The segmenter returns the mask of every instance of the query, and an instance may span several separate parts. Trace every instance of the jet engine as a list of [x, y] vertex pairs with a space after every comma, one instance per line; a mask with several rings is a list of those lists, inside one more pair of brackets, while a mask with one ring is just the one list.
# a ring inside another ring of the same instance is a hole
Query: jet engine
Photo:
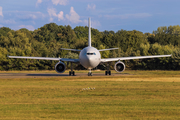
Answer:
[[65, 71], [66, 67], [66, 66], [63, 62], [59, 61], [55, 66], [55, 68], [56, 72], [61, 73], [63, 73]]
[[125, 64], [123, 62], [119, 61], [116, 63], [115, 62], [114, 68], [116, 71], [117, 72], [123, 72], [125, 69]]

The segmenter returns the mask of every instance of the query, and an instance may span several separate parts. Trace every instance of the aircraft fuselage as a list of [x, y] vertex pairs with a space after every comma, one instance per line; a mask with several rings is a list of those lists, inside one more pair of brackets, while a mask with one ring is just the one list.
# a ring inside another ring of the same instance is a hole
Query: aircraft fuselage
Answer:
[[82, 50], [81, 51], [79, 55], [79, 60], [81, 65], [84, 67], [88, 69], [92, 69], [99, 65], [99, 64], [101, 61], [101, 55], [99, 51], [100, 50], [95, 49], [97, 48], [91, 47], [87, 47]]

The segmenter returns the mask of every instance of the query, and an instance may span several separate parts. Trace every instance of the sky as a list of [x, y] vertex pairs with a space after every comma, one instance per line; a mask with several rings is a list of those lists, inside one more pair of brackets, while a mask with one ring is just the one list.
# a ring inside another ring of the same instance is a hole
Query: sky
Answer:
[[148, 32], [151, 33], [159, 27], [164, 26], [176, 25], [180, 25], [180, 0], [0, 0], [0, 27], [9, 27], [10, 29], [17, 30], [22, 28], [26, 28], [32, 31], [50, 23], [55, 23], [58, 25], [70, 25], [73, 29], [77, 26], [88, 26], [88, 18], [91, 17], [92, 27], [100, 31], [111, 30], [115, 32], [122, 29], [125, 30], [136, 30], [140, 31], [144, 33]]

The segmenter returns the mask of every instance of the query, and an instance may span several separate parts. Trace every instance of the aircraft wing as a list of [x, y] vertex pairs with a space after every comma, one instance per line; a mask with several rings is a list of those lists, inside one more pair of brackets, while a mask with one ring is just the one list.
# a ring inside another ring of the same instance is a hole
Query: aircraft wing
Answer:
[[7, 56], [10, 58], [16, 58], [27, 59], [31, 59], [44, 60], [50, 60], [61, 61], [74, 62], [79, 62], [79, 59], [75, 59], [63, 58], [59, 58], [45, 57], [34, 57], [20, 56]]
[[122, 60], [128, 60], [137, 59], [141, 59], [154, 58], [167, 57], [171, 57], [171, 55], [155, 55], [153, 56], [141, 56], [127, 57], [123, 57], [115, 58], [111, 58], [101, 59], [101, 62], [108, 62]]

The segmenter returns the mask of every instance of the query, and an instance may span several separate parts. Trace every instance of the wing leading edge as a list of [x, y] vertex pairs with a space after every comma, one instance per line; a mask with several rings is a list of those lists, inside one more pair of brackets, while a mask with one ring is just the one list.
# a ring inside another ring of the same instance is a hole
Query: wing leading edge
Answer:
[[74, 62], [79, 62], [79, 59], [75, 59], [63, 58], [59, 58], [45, 57], [35, 57], [21, 56], [7, 56], [10, 58], [16, 58], [27, 59], [31, 59], [44, 60], [50, 60], [61, 61]]
[[128, 60], [137, 59], [141, 59], [154, 58], [167, 57], [171, 57], [171, 55], [155, 55], [153, 56], [142, 56], [128, 57], [123, 57], [115, 58], [111, 58], [101, 59], [101, 62], [108, 62], [122, 60]]

